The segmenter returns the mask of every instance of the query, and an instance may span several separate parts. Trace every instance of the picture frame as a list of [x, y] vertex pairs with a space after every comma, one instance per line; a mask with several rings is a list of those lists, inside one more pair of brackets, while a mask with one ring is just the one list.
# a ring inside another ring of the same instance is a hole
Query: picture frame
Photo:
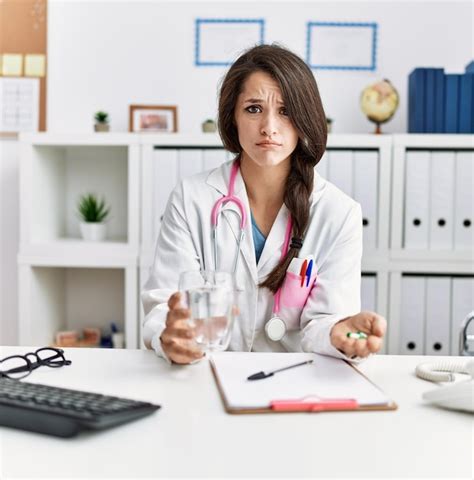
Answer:
[[129, 131], [134, 132], [173, 133], [177, 132], [178, 127], [177, 120], [177, 106], [149, 105], [130, 105], [129, 112]]

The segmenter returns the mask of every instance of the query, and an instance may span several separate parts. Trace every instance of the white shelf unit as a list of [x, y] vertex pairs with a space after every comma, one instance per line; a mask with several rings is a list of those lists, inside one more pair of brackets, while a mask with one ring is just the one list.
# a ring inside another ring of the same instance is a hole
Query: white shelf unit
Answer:
[[[56, 331], [94, 327], [108, 328], [113, 320], [124, 332], [126, 347], [136, 348], [138, 344], [137, 311], [138, 286], [137, 269], [139, 252], [140, 188], [140, 151], [139, 134], [59, 134], [40, 133], [20, 135], [20, 242], [18, 258], [19, 272], [19, 344], [52, 344]], [[91, 192], [105, 198], [111, 209], [106, 242], [86, 242], [80, 238], [78, 217], [76, 211], [79, 195]]]
[[[390, 331], [388, 348], [390, 353], [415, 354], [459, 355], [459, 326], [465, 316], [474, 309], [474, 208], [473, 199], [474, 135], [438, 135], [393, 135], [391, 233], [389, 294], [390, 301], [389, 310]], [[461, 294], [457, 294], [457, 285], [465, 283]]]
[[[153, 261], [155, 241], [169, 194], [181, 177], [213, 167], [230, 158], [216, 134], [183, 135], [179, 134], [111, 134], [71, 135], [34, 134], [22, 136], [21, 208], [20, 282], [20, 304], [21, 342], [34, 340], [29, 334], [41, 331], [41, 324], [66, 327], [82, 321], [73, 318], [70, 296], [74, 295], [78, 279], [90, 278], [98, 293], [108, 288], [94, 281], [94, 274], [99, 267], [111, 278], [117, 292], [125, 285], [124, 324], [128, 348], [141, 345], [141, 328], [143, 313], [139, 294], [146, 280]], [[392, 354], [400, 354], [402, 279], [412, 274], [429, 277], [444, 275], [452, 282], [457, 279], [474, 277], [473, 249], [447, 251], [411, 250], [404, 248], [405, 202], [405, 155], [408, 150], [473, 151], [474, 135], [329, 135], [328, 152], [317, 167], [320, 173], [359, 201], [363, 207], [363, 214], [369, 221], [363, 236], [371, 235], [369, 246], [365, 245], [362, 266], [362, 303], [364, 308], [373, 309], [388, 319], [389, 325], [385, 352]], [[72, 196], [82, 182], [93, 186], [94, 173], [110, 184], [113, 199], [127, 178], [127, 215], [122, 217], [115, 229], [118, 238], [103, 244], [93, 244], [80, 241], [72, 223]], [[105, 166], [119, 165], [120, 173], [109, 179], [95, 160], [102, 151]], [[333, 167], [339, 162], [353, 177], [343, 176]], [[111, 306], [109, 317], [118, 317], [117, 311]], [[108, 323], [105, 316], [98, 316], [97, 323]], [[52, 211], [49, 215], [41, 211], [47, 207]], [[80, 158], [85, 159], [79, 168], [76, 164]], [[375, 201], [375, 205], [366, 206], [368, 201]], [[118, 157], [112, 155], [117, 147]], [[41, 300], [41, 291], [47, 296]]]

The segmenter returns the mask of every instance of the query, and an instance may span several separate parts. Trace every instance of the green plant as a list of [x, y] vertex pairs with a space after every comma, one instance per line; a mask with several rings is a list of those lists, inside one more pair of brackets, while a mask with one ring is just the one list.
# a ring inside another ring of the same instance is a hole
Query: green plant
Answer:
[[103, 111], [97, 111], [94, 117], [97, 122], [100, 123], [107, 123], [108, 121], [108, 113], [107, 113]]
[[106, 206], [104, 198], [99, 201], [96, 195], [90, 193], [81, 196], [78, 203], [78, 212], [80, 216], [84, 222], [91, 222], [96, 223], [103, 222], [106, 218], [110, 212], [110, 208]]

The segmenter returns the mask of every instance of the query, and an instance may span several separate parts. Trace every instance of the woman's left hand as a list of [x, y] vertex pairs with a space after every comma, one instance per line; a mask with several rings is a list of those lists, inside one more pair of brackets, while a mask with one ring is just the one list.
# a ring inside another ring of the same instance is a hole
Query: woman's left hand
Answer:
[[[340, 321], [333, 326], [330, 335], [331, 342], [333, 346], [349, 357], [365, 357], [372, 353], [378, 352], [382, 347], [387, 325], [386, 319], [374, 312], [364, 311]], [[367, 335], [367, 339], [356, 339], [347, 337], [348, 332], [362, 332]]]

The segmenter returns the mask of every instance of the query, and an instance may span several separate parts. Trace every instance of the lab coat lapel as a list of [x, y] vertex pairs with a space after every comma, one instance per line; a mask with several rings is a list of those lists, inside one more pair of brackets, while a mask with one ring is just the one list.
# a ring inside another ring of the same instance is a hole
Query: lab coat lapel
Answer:
[[[235, 181], [234, 194], [243, 202], [247, 215], [247, 223], [244, 232], [244, 237], [241, 244], [241, 254], [239, 262], [242, 262], [242, 257], [246, 264], [251, 275], [256, 284], [258, 281], [255, 251], [252, 233], [252, 229], [249, 202], [244, 182], [239, 169]], [[227, 202], [221, 210], [221, 216], [219, 220], [218, 228], [230, 228], [232, 232], [236, 243], [238, 241], [240, 234], [240, 210], [234, 202]], [[232, 162], [226, 163], [219, 168], [211, 172], [207, 179], [207, 183], [218, 190], [223, 195], [228, 194], [228, 186]], [[225, 225], [221, 225], [222, 220], [225, 220]], [[236, 244], [231, 247], [237, 249], [237, 243]], [[229, 245], [229, 252], [233, 251]], [[239, 213], [239, 218], [234, 212]], [[228, 253], [233, 256], [235, 253]], [[220, 232], [218, 230], [218, 237]]]

